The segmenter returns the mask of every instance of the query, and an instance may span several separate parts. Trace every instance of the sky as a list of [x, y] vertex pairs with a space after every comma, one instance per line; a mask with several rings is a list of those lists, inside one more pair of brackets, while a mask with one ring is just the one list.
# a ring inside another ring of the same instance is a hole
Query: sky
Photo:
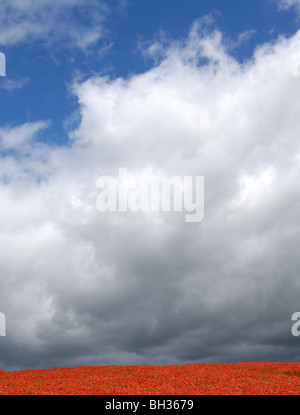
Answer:
[[[299, 140], [300, 120], [300, 0], [84, 0], [0, 0], [0, 50], [6, 57], [6, 76], [0, 76], [0, 309], [6, 320], [6, 335], [0, 337], [0, 369], [13, 370], [90, 365], [160, 365], [215, 362], [263, 361], [300, 361], [300, 338], [292, 334], [292, 314], [300, 311], [299, 247], [300, 239], [300, 144]], [[102, 212], [97, 208], [98, 178], [108, 176], [117, 179], [120, 167], [137, 176], [150, 172], [154, 175], [204, 177], [204, 217], [200, 222], [186, 223], [183, 212]]]

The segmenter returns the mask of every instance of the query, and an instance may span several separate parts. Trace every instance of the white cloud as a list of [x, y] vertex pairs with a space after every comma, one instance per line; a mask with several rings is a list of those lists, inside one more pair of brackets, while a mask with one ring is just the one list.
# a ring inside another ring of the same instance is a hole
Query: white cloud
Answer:
[[53, 0], [55, 1], [43, 0], [36, 1], [28, 0], [2, 0], [0, 4], [0, 20], [1, 32], [0, 45], [10, 46], [22, 42], [30, 42], [36, 40], [41, 40], [50, 45], [56, 44], [74, 46], [84, 49], [95, 43], [104, 36], [105, 31], [104, 26], [104, 22], [110, 10], [108, 4], [103, 1], [89, 0], [83, 2], [80, 0]]
[[295, 7], [300, 13], [300, 1], [298, 0], [278, 0], [279, 2], [279, 9], [283, 10], [288, 9], [292, 7]]
[[[299, 349], [293, 345], [290, 333], [290, 317], [299, 305], [299, 155], [299, 79], [291, 74], [291, 56], [300, 46], [300, 31], [290, 39], [280, 38], [272, 45], [264, 45], [257, 49], [251, 61], [240, 64], [230, 57], [219, 32], [209, 32], [203, 36], [201, 26], [195, 24], [186, 42], [158, 46], [164, 52], [159, 64], [148, 71], [125, 80], [95, 77], [74, 85], [73, 93], [78, 97], [81, 117], [80, 125], [72, 134], [73, 146], [64, 148], [42, 146], [34, 138], [47, 124], [35, 123], [1, 130], [2, 150], [14, 149], [14, 153], [4, 153], [1, 160], [0, 215], [2, 219], [0, 241], [1, 311], [7, 313], [7, 344], [0, 343], [2, 368], [112, 363], [116, 364], [227, 360], [299, 360]], [[184, 213], [145, 214], [124, 213], [104, 214], [96, 210], [96, 182], [100, 175], [118, 175], [119, 167], [125, 167], [134, 174], [147, 170], [168, 175], [205, 175], [205, 218], [200, 224], [185, 224]]]
[[23, 88], [26, 85], [30, 82], [30, 79], [28, 78], [23, 78], [15, 80], [5, 78], [0, 84], [0, 88], [6, 90], [6, 91], [10, 91]]
[[19, 153], [24, 147], [24, 145], [34, 138], [34, 137], [40, 130], [48, 127], [48, 122], [36, 122], [34, 123], [27, 123], [20, 126], [11, 128], [9, 127], [0, 128], [0, 142], [1, 148], [6, 149], [18, 149]]

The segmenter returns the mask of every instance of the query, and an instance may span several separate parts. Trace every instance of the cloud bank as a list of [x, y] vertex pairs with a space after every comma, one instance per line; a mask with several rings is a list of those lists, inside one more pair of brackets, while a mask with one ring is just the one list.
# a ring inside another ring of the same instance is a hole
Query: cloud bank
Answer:
[[[157, 46], [161, 56], [156, 65], [146, 72], [126, 79], [92, 78], [72, 86], [80, 109], [80, 126], [69, 134], [73, 144], [67, 147], [47, 146], [38, 139], [47, 133], [47, 121], [2, 127], [0, 131], [1, 170], [0, 175], [1, 219], [0, 247], [1, 309], [7, 317], [7, 335], [0, 341], [0, 364], [2, 369], [14, 369], [95, 364], [159, 364], [218, 361], [245, 361], [300, 360], [298, 342], [291, 334], [291, 316], [299, 307], [299, 158], [299, 98], [300, 78], [292, 75], [292, 55], [300, 50], [300, 31], [288, 39], [280, 37], [275, 43], [258, 46], [252, 59], [240, 64], [229, 55], [221, 33], [207, 28], [200, 20], [192, 28], [186, 41]], [[201, 223], [188, 224], [183, 220], [184, 212], [100, 213], [96, 208], [96, 182], [100, 175], [117, 176], [121, 166], [136, 174], [151, 172], [155, 174], [205, 176], [205, 216]]]

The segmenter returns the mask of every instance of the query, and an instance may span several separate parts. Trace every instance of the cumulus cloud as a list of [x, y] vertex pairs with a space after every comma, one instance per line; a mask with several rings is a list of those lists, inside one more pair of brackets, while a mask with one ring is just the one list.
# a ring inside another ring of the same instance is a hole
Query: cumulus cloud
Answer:
[[[2, 0], [0, 4], [0, 20], [1, 32], [0, 45], [10, 46], [23, 42], [30, 42], [36, 40], [41, 40], [48, 44], [52, 45], [58, 42], [62, 45], [74, 46], [84, 49], [94, 44], [105, 35], [104, 22], [110, 11], [110, 6], [106, 1], [88, 0], [83, 2], [80, 0], [61, 0], [57, 1], [41, 0], [37, 1], [27, 0]], [[78, 19], [80, 14], [80, 24]]]
[[[4, 369], [96, 364], [161, 364], [197, 361], [278, 360], [299, 360], [299, 348], [291, 333], [291, 316], [299, 307], [299, 158], [299, 78], [291, 73], [291, 57], [300, 47], [300, 31], [290, 38], [280, 37], [276, 42], [258, 47], [252, 59], [242, 64], [230, 57], [221, 32], [204, 30], [202, 22], [195, 24], [185, 42], [157, 46], [161, 53], [158, 63], [146, 72], [127, 79], [96, 77], [74, 84], [73, 91], [78, 100], [81, 120], [79, 127], [71, 133], [72, 146], [66, 147], [49, 147], [36, 140], [36, 134], [46, 134], [46, 121], [1, 130], [2, 165], [0, 192], [1, 235], [0, 246], [1, 310], [7, 316], [7, 336], [0, 341], [0, 363]], [[119, 212], [101, 213], [96, 209], [97, 181], [100, 175], [117, 176], [119, 167], [126, 167], [133, 175], [151, 171], [155, 174], [205, 176], [205, 216], [202, 222], [194, 224], [184, 223], [184, 212], [147, 213]]]

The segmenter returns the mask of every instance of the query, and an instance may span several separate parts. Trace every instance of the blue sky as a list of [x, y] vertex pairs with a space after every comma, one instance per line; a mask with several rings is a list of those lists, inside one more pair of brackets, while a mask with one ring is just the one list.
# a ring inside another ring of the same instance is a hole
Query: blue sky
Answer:
[[[228, 39], [234, 42], [241, 33], [249, 31], [249, 37], [230, 52], [240, 61], [251, 58], [256, 45], [275, 40], [281, 34], [293, 34], [297, 29], [298, 21], [293, 8], [279, 13], [275, 1], [257, 0], [249, 1], [227, 0], [202, 1], [190, 0], [184, 4], [179, 0], [150, 1], [140, 0], [122, 4], [115, 1], [110, 3], [114, 6], [107, 12], [104, 37], [94, 44], [82, 49], [75, 44], [67, 45], [64, 37], [58, 38], [49, 45], [49, 38], [42, 39], [38, 37], [21, 39], [18, 43], [11, 45], [2, 44], [2, 51], [7, 55], [7, 81], [25, 86], [11, 90], [1, 90], [3, 109], [0, 115], [1, 124], [17, 124], [40, 119], [50, 119], [52, 124], [48, 131], [48, 140], [64, 144], [67, 140], [68, 134], [63, 122], [70, 117], [76, 106], [73, 96], [68, 93], [68, 87], [79, 73], [84, 78], [94, 74], [106, 75], [112, 78], [129, 76], [133, 73], [142, 73], [152, 65], [153, 61], [144, 57], [141, 50], [141, 44], [147, 44], [158, 38], [162, 31], [168, 39], [185, 39], [193, 22], [205, 15], [211, 13], [216, 17], [212, 27], [219, 28]], [[80, 12], [74, 15], [74, 25], [87, 25]]]
[[[7, 334], [0, 337], [0, 368], [6, 370], [47, 367], [107, 364], [161, 364], [224, 361], [299, 361], [299, 341], [291, 334], [292, 314], [299, 311], [299, 203], [300, 55], [300, 0], [159, 0], [62, 0], [58, 1], [0, 0], [0, 51], [6, 54], [6, 76], [0, 78], [0, 311], [6, 314]], [[140, 174], [205, 176], [205, 216], [200, 223], [186, 224], [180, 212], [99, 212], [96, 206], [98, 177], [105, 175], [118, 176], [119, 167]]]

